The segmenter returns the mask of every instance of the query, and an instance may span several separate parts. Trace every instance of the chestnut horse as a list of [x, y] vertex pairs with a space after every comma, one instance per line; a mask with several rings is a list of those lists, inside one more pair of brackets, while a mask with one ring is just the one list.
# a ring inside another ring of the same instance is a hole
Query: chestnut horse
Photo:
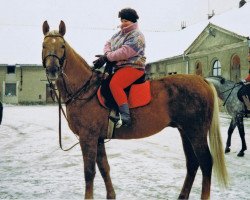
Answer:
[[[179, 195], [179, 199], [188, 199], [198, 168], [202, 170], [202, 186], [201, 199], [208, 199], [210, 194], [212, 167], [220, 184], [226, 186], [227, 184], [227, 173], [225, 165], [224, 156], [218, 121], [218, 109], [217, 94], [215, 88], [201, 77], [196, 75], [173, 75], [157, 80], [151, 80], [151, 87], [152, 101], [147, 105], [142, 107], [131, 109], [132, 125], [129, 127], [122, 127], [116, 130], [113, 139], [134, 139], [147, 137], [157, 133], [166, 127], [169, 126], [178, 128], [181, 136], [186, 159], [187, 174], [181, 191]], [[59, 31], [49, 31], [49, 26], [46, 20], [43, 24], [44, 39], [43, 43], [42, 58], [48, 79], [55, 82], [62, 99], [66, 104], [67, 119], [70, 129], [78, 136], [82, 152], [84, 164], [85, 186], [85, 199], [93, 199], [93, 184], [96, 171], [96, 163], [104, 180], [107, 192], [106, 197], [114, 199], [116, 197], [110, 175], [110, 169], [107, 158], [104, 141], [107, 137], [109, 110], [100, 105], [96, 93], [102, 79], [101, 75], [90, 67], [81, 56], [74, 51], [64, 39], [66, 28], [62, 20], [59, 26]], [[208, 145], [207, 138], [208, 132], [210, 141], [210, 150]]]

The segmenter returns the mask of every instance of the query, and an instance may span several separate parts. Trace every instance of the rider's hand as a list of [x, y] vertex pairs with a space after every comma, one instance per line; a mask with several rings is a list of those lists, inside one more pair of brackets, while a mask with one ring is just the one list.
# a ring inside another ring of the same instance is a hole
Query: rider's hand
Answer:
[[106, 55], [97, 55], [95, 56], [99, 58], [98, 59], [94, 61], [93, 60], [94, 68], [95, 69], [100, 69], [102, 66], [103, 68], [103, 66], [108, 60]]

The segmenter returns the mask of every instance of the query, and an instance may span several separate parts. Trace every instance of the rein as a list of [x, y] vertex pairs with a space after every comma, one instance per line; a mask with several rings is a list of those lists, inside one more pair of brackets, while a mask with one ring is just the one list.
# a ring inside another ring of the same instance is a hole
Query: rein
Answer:
[[[54, 57], [59, 60], [60, 67], [58, 67], [58, 71], [59, 71], [63, 82], [63, 86], [66, 92], [66, 101], [64, 102], [66, 106], [75, 101], [76, 100], [83, 100], [87, 101], [93, 97], [96, 93], [97, 90], [99, 86], [98, 81], [100, 81], [100, 78], [99, 78], [91, 84], [91, 81], [93, 77], [95, 69], [92, 69], [91, 72], [92, 72], [90, 78], [75, 92], [69, 92], [65, 78], [66, 77], [67, 78], [66, 74], [63, 71], [67, 64], [66, 55], [66, 49], [65, 47], [63, 56], [61, 58], [59, 57], [55, 54], [51, 53], [43, 57], [43, 65], [46, 70], [46, 59], [49, 57]], [[49, 86], [54, 94], [58, 103], [59, 119], [59, 142], [60, 148], [64, 151], [68, 151], [70, 150], [78, 144], [79, 144], [79, 139], [77, 135], [75, 134], [78, 140], [78, 142], [73, 145], [69, 148], [65, 150], [62, 146], [62, 137], [61, 118], [61, 114], [62, 112], [67, 122], [69, 122], [67, 118], [66, 112], [64, 110], [62, 106], [61, 97], [61, 93], [57, 94], [56, 89], [52, 83], [52, 82], [48, 77], [48, 73], [46, 72], [47, 79], [49, 83]], [[80, 94], [81, 95], [87, 92], [93, 85], [97, 85], [96, 88], [91, 94], [84, 98], [80, 98]], [[49, 35], [45, 37], [61, 37], [63, 40], [65, 45], [65, 41], [63, 37], [59, 35]], [[104, 73], [103, 76], [104, 78]], [[53, 97], [52, 98], [54, 101]]]
[[[227, 90], [222, 92], [222, 94], [229, 91], [231, 92], [229, 94], [223, 104], [224, 107], [226, 103], [232, 92], [234, 88], [239, 86], [241, 84], [235, 83], [233, 87]], [[230, 90], [231, 90], [232, 91], [230, 91]]]
[[78, 144], [79, 144], [79, 139], [76, 134], [75, 136], [77, 137], [78, 141], [78, 142], [73, 145], [69, 148], [68, 149], [64, 149], [62, 146], [62, 135], [61, 131], [62, 133], [61, 122], [61, 114], [62, 112], [64, 116], [68, 123], [68, 120], [65, 112], [62, 106], [61, 97], [59, 92], [59, 96], [56, 92], [56, 90], [52, 83], [48, 78], [49, 77], [47, 77], [49, 84], [50, 87], [54, 93], [57, 101], [58, 102], [59, 114], [59, 144], [60, 148], [64, 151], [68, 151], [70, 150]]
[[[63, 151], [67, 151], [71, 149], [80, 143], [78, 142], [69, 148], [67, 149], [63, 149], [62, 144], [62, 139], [61, 134], [62, 136], [61, 120], [61, 114], [62, 112], [64, 116], [68, 123], [67, 115], [62, 106], [61, 97], [60, 92], [58, 96], [57, 92], [56, 94], [56, 90], [54, 86], [47, 76], [47, 79], [49, 83], [49, 85], [51, 89], [54, 93], [57, 101], [58, 102], [59, 112], [59, 143], [60, 147]], [[94, 91], [91, 95], [86, 98], [84, 98], [80, 99], [79, 97], [82, 93], [86, 92], [88, 87], [91, 86], [90, 83], [94, 73], [92, 69], [92, 73], [91, 76], [87, 82], [78, 90], [73, 94], [71, 96], [71, 94], [69, 95], [70, 97], [65, 103], [66, 106], [75, 101], [76, 100], [88, 100], [92, 98], [96, 93], [96, 91]], [[63, 77], [63, 81], [65, 89], [66, 89], [66, 83]], [[77, 137], [78, 141], [79, 139], [76, 134], [74, 135]], [[91, 85], [93, 85], [97, 82], [93, 82], [95, 83]], [[98, 87], [97, 88], [98, 90]]]

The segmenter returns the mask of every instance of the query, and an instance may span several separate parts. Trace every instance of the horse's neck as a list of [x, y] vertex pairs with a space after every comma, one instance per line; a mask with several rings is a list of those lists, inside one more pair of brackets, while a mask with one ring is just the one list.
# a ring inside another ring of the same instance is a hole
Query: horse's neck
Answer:
[[223, 101], [225, 101], [228, 97], [232, 91], [232, 90], [234, 86], [234, 84], [230, 82], [226, 83], [223, 85], [224, 86], [220, 88], [220, 95]]
[[80, 89], [88, 80], [91, 76], [91, 72], [90, 68], [83, 58], [81, 58], [67, 43], [66, 48], [66, 56], [63, 68], [63, 74], [62, 76], [57, 82], [58, 89], [60, 90], [63, 99], [64, 98], [65, 98], [68, 92], [73, 93]]

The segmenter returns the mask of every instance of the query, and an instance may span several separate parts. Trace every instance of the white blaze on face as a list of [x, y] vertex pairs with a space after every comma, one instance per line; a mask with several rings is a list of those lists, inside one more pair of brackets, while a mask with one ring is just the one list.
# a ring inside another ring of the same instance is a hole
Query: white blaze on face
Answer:
[[52, 43], [55, 43], [56, 41], [57, 40], [53, 38], [52, 41]]

